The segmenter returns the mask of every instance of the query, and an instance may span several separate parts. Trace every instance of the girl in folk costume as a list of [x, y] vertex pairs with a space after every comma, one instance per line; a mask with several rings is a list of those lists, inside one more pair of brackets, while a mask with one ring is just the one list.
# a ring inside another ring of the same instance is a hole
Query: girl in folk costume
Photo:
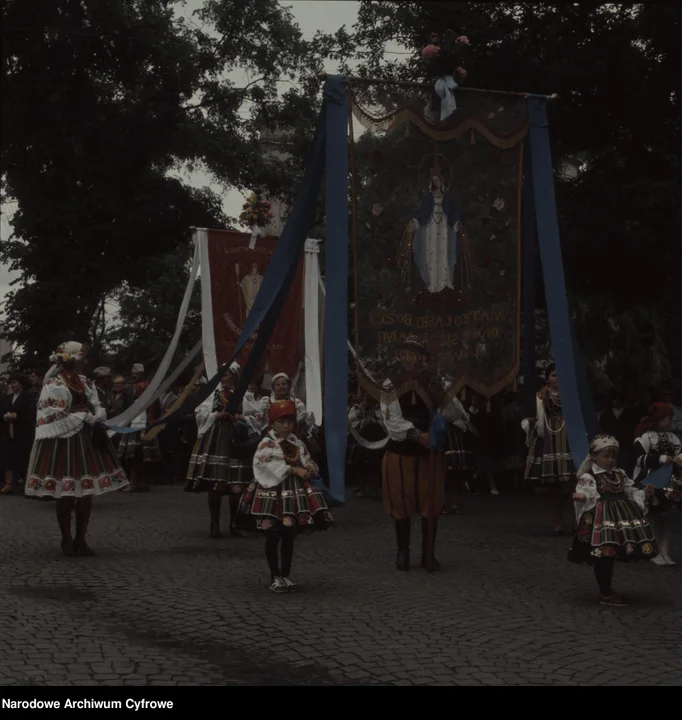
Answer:
[[613, 606], [625, 606], [627, 602], [613, 592], [611, 584], [615, 560], [626, 562], [654, 558], [658, 550], [653, 530], [646, 517], [649, 502], [653, 496], [654, 488], [650, 485], [643, 489], [637, 489], [625, 472], [616, 467], [619, 445], [616, 439], [610, 436], [601, 435], [594, 438], [590, 446], [590, 453], [579, 469], [576, 490], [573, 496], [578, 527], [568, 558], [572, 562], [593, 564], [600, 594], [599, 599], [601, 604]]
[[[57, 516], [62, 536], [62, 550], [65, 555], [94, 555], [85, 540], [91, 511], [92, 497], [117, 490], [127, 485], [128, 481], [102, 423], [106, 418], [94, 385], [82, 374], [86, 363], [86, 349], [80, 343], [69, 342], [60, 346], [50, 359], [55, 364], [48, 373], [38, 401], [36, 432], [25, 491], [28, 497], [51, 497], [57, 500]], [[71, 535], [71, 514], [75, 508], [76, 534], [74, 541]]]
[[[271, 575], [271, 590], [278, 593], [295, 591], [297, 587], [291, 576], [295, 534], [299, 532], [325, 530], [333, 524], [333, 519], [322, 493], [310, 484], [310, 480], [318, 475], [318, 468], [312, 460], [304, 443], [293, 434], [296, 418], [296, 405], [290, 400], [280, 400], [271, 404], [268, 411], [270, 431], [260, 443], [253, 459], [253, 469], [255, 480], [242, 495], [236, 522], [240, 528], [251, 531], [261, 531], [266, 533], [266, 556]], [[277, 552], [281, 542], [281, 563]]]
[[564, 489], [568, 489], [570, 483], [575, 483], [576, 478], [568, 443], [560, 395], [558, 389], [558, 381], [554, 364], [550, 364], [546, 369], [545, 374], [547, 385], [537, 394], [536, 405], [536, 418], [524, 420], [522, 425], [529, 438], [529, 451], [526, 464], [525, 478], [540, 484], [551, 486], [555, 500], [554, 513], [554, 535], [558, 536], [563, 533]]
[[675, 509], [682, 509], [682, 457], [680, 440], [670, 430], [673, 414], [673, 407], [666, 403], [656, 403], [650, 408], [646, 417], [642, 419], [635, 432], [636, 440], [634, 445], [635, 467], [633, 475], [635, 480], [640, 486], [645, 483], [646, 478], [661, 467], [670, 466], [672, 471], [670, 480], [665, 488], [656, 488], [652, 501], [651, 522], [658, 541], [660, 553], [652, 562], [659, 566], [671, 566], [676, 564], [669, 555], [670, 537], [671, 533], [669, 513]]
[[207, 492], [210, 517], [210, 537], [216, 539], [221, 538], [220, 519], [223, 495], [228, 495], [231, 517], [230, 534], [234, 537], [242, 537], [234, 526], [238, 505], [239, 497], [253, 478], [252, 462], [255, 445], [248, 442], [249, 433], [240, 408], [234, 415], [227, 413], [228, 402], [235, 389], [240, 370], [238, 363], [233, 363], [229, 370], [222, 378], [220, 386], [211, 398], [198, 407], [195, 413], [198, 430], [198, 437], [189, 463], [185, 491], [192, 492]]
[[[411, 518], [416, 515], [421, 517], [422, 541], [421, 567], [427, 567], [429, 540], [429, 513], [432, 508], [436, 518], [444, 509], [445, 455], [438, 453], [431, 457], [430, 431], [431, 414], [441, 406], [443, 399], [442, 384], [434, 382], [424, 366], [429, 356], [428, 350], [415, 336], [411, 336], [397, 349], [404, 374], [394, 383], [388, 379], [384, 384], [385, 393], [382, 402], [382, 409], [390, 438], [382, 463], [383, 499], [385, 511], [394, 519], [398, 547], [396, 569], [407, 572], [410, 568], [410, 551]], [[438, 570], [440, 564], [434, 559], [433, 567]]]

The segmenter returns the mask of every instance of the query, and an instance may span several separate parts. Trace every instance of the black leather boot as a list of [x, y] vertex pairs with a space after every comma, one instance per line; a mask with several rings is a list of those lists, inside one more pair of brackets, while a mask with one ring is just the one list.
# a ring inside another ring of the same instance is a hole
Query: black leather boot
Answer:
[[[429, 544], [429, 522], [427, 518], [421, 518], [422, 538], [422, 547], [421, 568], [428, 568]], [[440, 564], [434, 556], [433, 561], [433, 570], [436, 571], [440, 569]], [[434, 547], [435, 545], [435, 537], [437, 529], [437, 518], [434, 521]]]
[[409, 571], [410, 567], [409, 553], [410, 535], [410, 518], [395, 520], [396, 537], [398, 549], [396, 563], [396, 569], [400, 571]]

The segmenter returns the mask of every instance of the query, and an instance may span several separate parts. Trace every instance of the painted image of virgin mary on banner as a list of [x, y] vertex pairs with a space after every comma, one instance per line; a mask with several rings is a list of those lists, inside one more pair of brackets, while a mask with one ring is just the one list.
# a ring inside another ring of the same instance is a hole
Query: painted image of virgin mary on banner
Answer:
[[406, 226], [398, 256], [398, 263], [404, 281], [411, 287], [415, 268], [424, 286], [421, 295], [436, 295], [446, 291], [460, 290], [464, 287], [470, 288], [473, 277], [477, 271], [477, 262], [460, 219], [460, 213], [449, 193], [442, 174], [438, 169], [431, 169], [429, 177], [429, 191], [422, 199], [419, 209], [414, 212], [412, 218]]
[[413, 235], [412, 242], [414, 261], [428, 292], [434, 294], [446, 289], [454, 289], [455, 270], [459, 256], [461, 226], [459, 213], [445, 189], [442, 175], [436, 171], [432, 171], [430, 175], [429, 193], [425, 195], [418, 210], [408, 227], [408, 235]]

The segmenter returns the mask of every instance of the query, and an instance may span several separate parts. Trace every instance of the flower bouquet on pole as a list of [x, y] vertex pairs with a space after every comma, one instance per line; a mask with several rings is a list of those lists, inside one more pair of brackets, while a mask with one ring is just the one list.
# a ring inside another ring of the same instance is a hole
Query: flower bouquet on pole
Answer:
[[265, 233], [265, 229], [273, 218], [271, 210], [271, 203], [262, 199], [257, 193], [252, 193], [244, 204], [239, 219], [240, 223], [251, 228], [251, 237], [250, 248], [254, 249], [257, 237], [263, 237]]
[[449, 29], [440, 34], [434, 33], [430, 36], [430, 44], [423, 48], [421, 56], [425, 64], [428, 75], [434, 79], [434, 88], [432, 92], [428, 109], [434, 112], [440, 112], [440, 120], [444, 121], [456, 108], [454, 91], [467, 76], [467, 72], [462, 65], [462, 54], [470, 44], [468, 37], [464, 35], [457, 35], [453, 30]]

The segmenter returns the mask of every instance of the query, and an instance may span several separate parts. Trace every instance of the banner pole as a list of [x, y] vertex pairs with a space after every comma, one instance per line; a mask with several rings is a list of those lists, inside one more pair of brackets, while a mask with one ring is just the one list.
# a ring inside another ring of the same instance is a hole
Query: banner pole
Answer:
[[356, 376], [358, 380], [357, 395], [358, 402], [361, 398], [359, 379], [361, 370], [360, 366], [359, 319], [359, 281], [358, 260], [359, 256], [358, 243], [357, 212], [357, 172], [355, 151], [352, 104], [350, 97], [351, 87], [349, 83], [348, 88], [349, 92], [348, 109], [351, 170], [351, 197], [352, 219], [353, 260], [354, 270], [354, 315], [355, 333], [354, 333]]

